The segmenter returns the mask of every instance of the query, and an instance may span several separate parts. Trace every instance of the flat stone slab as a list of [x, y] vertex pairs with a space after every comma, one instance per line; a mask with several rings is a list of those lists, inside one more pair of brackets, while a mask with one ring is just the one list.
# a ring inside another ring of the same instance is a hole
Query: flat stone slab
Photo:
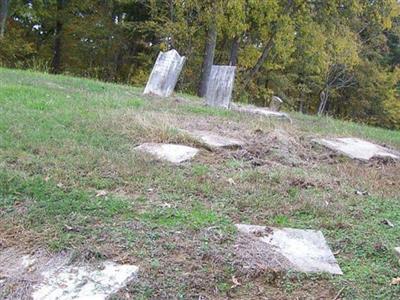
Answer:
[[[266, 251], [265, 264], [267, 266], [271, 263], [277, 265], [284, 271], [292, 270], [309, 273], [315, 273], [324, 272], [341, 275], [343, 274], [323, 235], [320, 231], [285, 228], [276, 228], [261, 226], [238, 224], [236, 226], [239, 232], [252, 237], [255, 242], [262, 242], [265, 246]], [[278, 254], [272, 258], [270, 254], [274, 252]], [[282, 263], [276, 262], [271, 260], [282, 260]], [[265, 253], [258, 253], [256, 255], [261, 256]], [[247, 247], [252, 248], [251, 242]]]
[[396, 159], [400, 159], [400, 153], [396, 151], [377, 145], [367, 141], [356, 138], [337, 138], [333, 139], [318, 139], [312, 140], [315, 142], [335, 151], [339, 152], [353, 159], [357, 159], [367, 161], [375, 157], [391, 158]]
[[291, 120], [288, 114], [282, 112], [274, 111], [268, 108], [264, 108], [258, 107], [251, 105], [245, 105], [231, 104], [231, 109], [235, 111], [251, 114], [261, 115], [262, 116], [276, 118], [285, 119], [290, 121]]
[[196, 131], [184, 131], [193, 137], [199, 140], [199, 141], [212, 148], [239, 148], [243, 146], [244, 142], [240, 140], [232, 138], [219, 135], [212, 132], [195, 130]]
[[79, 299], [91, 299], [102, 300], [115, 293], [120, 289], [127, 285], [130, 281], [134, 279], [138, 271], [138, 267], [130, 265], [118, 265], [109, 261], [102, 264], [101, 268], [96, 268], [89, 266], [68, 266], [46, 271], [42, 274], [44, 278], [43, 283], [34, 288], [32, 296], [33, 300], [51, 300], [56, 299], [60, 300]]
[[138, 274], [139, 268], [133, 265], [120, 265], [110, 261], [99, 262], [95, 265], [82, 262], [78, 263], [70, 264], [71, 258], [71, 254], [62, 254], [51, 256], [42, 253], [31, 255], [22, 255], [13, 249], [7, 249], [0, 252], [0, 273], [3, 280], [0, 283], [0, 290], [10, 291], [11, 294], [5, 294], [11, 299], [17, 299], [29, 297], [29, 299], [38, 300], [70, 300], [74, 299], [81, 300], [91, 299], [100, 300], [107, 299], [136, 278]]
[[144, 152], [156, 157], [158, 159], [166, 161], [177, 164], [190, 160], [199, 153], [198, 149], [182, 145], [169, 144], [146, 143], [134, 148], [138, 151]]

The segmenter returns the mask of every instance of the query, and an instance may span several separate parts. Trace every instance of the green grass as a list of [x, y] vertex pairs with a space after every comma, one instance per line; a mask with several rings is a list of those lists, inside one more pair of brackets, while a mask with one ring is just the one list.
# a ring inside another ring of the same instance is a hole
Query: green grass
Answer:
[[[293, 125], [223, 110], [204, 107], [198, 98], [184, 96], [186, 101], [142, 97], [140, 89], [91, 80], [0, 68], [0, 240], [30, 247], [43, 247], [53, 251], [72, 250], [84, 253], [91, 250], [99, 256], [139, 264], [143, 271], [140, 282], [130, 285], [128, 291], [133, 298], [197, 298], [201, 295], [211, 298], [259, 298], [258, 290], [271, 298], [304, 298], [317, 299], [325, 295], [331, 299], [343, 288], [342, 298], [351, 299], [399, 299], [400, 287], [390, 285], [391, 279], [400, 276], [398, 260], [393, 253], [393, 248], [400, 246], [400, 197], [398, 190], [400, 179], [399, 165], [379, 163], [363, 164], [341, 157], [330, 160], [325, 149], [311, 146], [312, 138], [323, 136], [356, 136], [400, 149], [400, 132], [326, 118], [292, 114]], [[341, 276], [287, 274], [279, 279], [271, 279], [268, 274], [260, 274], [255, 278], [241, 277], [232, 261], [232, 245], [236, 236], [234, 223], [315, 229], [321, 229], [345, 274]], [[251, 144], [244, 155], [239, 151], [211, 152], [204, 148], [193, 162], [177, 166], [155, 161], [133, 151], [134, 147], [143, 142], [168, 142], [200, 147], [198, 143], [179, 132], [181, 128], [220, 130], [243, 138]], [[232, 276], [237, 276], [242, 285], [232, 289]], [[265, 161], [264, 165], [253, 164], [248, 155]], [[354, 190], [368, 190], [369, 196], [357, 196]], [[386, 219], [396, 224], [393, 229], [381, 222]], [[270, 139], [269, 134], [280, 133], [277, 138]], [[107, 195], [99, 196], [99, 190], [105, 190]]]

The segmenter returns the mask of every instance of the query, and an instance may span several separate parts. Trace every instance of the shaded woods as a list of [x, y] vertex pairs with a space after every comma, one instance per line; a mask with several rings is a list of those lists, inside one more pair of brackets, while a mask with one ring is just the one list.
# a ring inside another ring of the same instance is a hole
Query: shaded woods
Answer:
[[144, 86], [159, 51], [174, 48], [189, 58], [178, 84], [178, 91], [203, 94], [212, 64], [238, 65], [238, 75], [235, 90], [236, 101], [248, 102], [263, 106], [268, 105], [274, 94], [283, 99], [286, 109], [312, 114], [326, 114], [390, 128], [400, 128], [399, 68], [400, 54], [400, 7], [396, 0], [334, 0], [328, 1], [308, 0], [214, 0], [149, 0], [145, 1], [115, 0], [104, 1], [94, 0], [79, 1], [75, 0], [0, 0], [0, 66], [26, 68], [57, 73], [64, 73]]

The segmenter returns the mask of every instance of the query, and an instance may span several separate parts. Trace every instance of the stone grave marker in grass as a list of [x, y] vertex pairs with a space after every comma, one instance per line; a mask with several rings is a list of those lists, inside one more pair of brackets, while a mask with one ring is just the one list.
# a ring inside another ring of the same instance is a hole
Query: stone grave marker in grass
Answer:
[[199, 151], [198, 149], [182, 145], [168, 144], [146, 143], [134, 148], [138, 151], [150, 154], [158, 159], [170, 162], [174, 164], [178, 164], [192, 159]]
[[330, 149], [343, 154], [351, 158], [360, 160], [367, 161], [373, 158], [390, 158], [398, 160], [400, 159], [400, 153], [398, 152], [382, 146], [374, 144], [370, 142], [356, 138], [335, 138], [331, 139], [317, 139], [313, 140], [313, 141], [326, 147]]
[[[242, 258], [243, 263], [249, 265], [262, 266], [266, 269], [278, 269], [281, 271], [288, 271], [292, 270], [300, 272], [311, 273], [316, 273], [325, 272], [339, 275], [343, 274], [334, 256], [328, 246], [323, 235], [320, 231], [285, 228], [276, 228], [261, 226], [238, 224], [236, 226], [239, 232], [239, 242], [242, 235], [248, 238], [245, 243], [237, 243], [235, 247], [237, 252], [237, 256]], [[252, 261], [257, 261], [253, 265]]]
[[211, 148], [231, 148], [229, 149], [241, 148], [244, 144], [244, 142], [240, 140], [234, 138], [222, 136], [208, 131], [194, 130], [192, 131], [183, 131], [186, 133], [190, 135], [202, 143]]
[[276, 118], [284, 120], [291, 121], [289, 115], [285, 113], [272, 110], [270, 108], [262, 107], [258, 107], [251, 105], [246, 105], [232, 104], [231, 106], [232, 110], [237, 111], [243, 113], [253, 114], [272, 118]]
[[229, 109], [234, 85], [235, 73], [236, 67], [232, 66], [219, 66], [213, 65], [211, 71], [211, 72], [207, 86], [206, 97], [206, 105], [213, 107], [217, 107]]
[[4, 276], [4, 280], [0, 282], [0, 287], [7, 291], [7, 297], [14, 299], [19, 299], [27, 297], [34, 300], [50, 300], [57, 299], [61, 300], [78, 299], [93, 299], [104, 300], [116, 293], [137, 278], [139, 268], [134, 265], [123, 265], [117, 264], [111, 261], [103, 261], [92, 264], [85, 262], [75, 262], [71, 264], [73, 253], [62, 253], [51, 255], [44, 251], [37, 251], [31, 254], [24, 254], [20, 251], [13, 248], [9, 248], [0, 252], [0, 273]]
[[157, 59], [150, 76], [144, 91], [144, 94], [153, 94], [162, 97], [169, 97], [173, 92], [186, 59], [185, 57], [180, 56], [176, 50], [171, 50], [167, 52], [160, 52]]

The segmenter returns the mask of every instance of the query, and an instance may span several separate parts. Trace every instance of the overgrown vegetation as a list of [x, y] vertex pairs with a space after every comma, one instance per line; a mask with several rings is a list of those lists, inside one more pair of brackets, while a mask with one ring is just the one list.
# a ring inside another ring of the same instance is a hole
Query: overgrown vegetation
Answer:
[[188, 59], [178, 86], [179, 91], [189, 93], [204, 92], [208, 68], [212, 63], [238, 65], [235, 94], [236, 100], [267, 106], [273, 94], [283, 98], [287, 109], [310, 114], [324, 114], [393, 129], [400, 128], [399, 76], [400, 4], [395, 0], [341, 0], [319, 1], [289, 0], [235, 0], [225, 1], [185, 0], [129, 1], [123, 0], [105, 1], [50, 0], [44, 1], [2, 0], [0, 8], [0, 65], [69, 74], [137, 85], [144, 85], [159, 51], [175, 48]]
[[[339, 156], [311, 143], [312, 138], [320, 136], [356, 136], [400, 149], [400, 133], [327, 118], [292, 114], [293, 124], [242, 114], [204, 107], [199, 99], [184, 97], [161, 99], [141, 96], [141, 90], [131, 87], [69, 77], [0, 69], [0, 248], [13, 246], [30, 251], [40, 248], [75, 251], [83, 257], [108, 258], [120, 262], [140, 265], [140, 279], [117, 297], [140, 299], [192, 298], [215, 299], [258, 299], [265, 297], [276, 299], [332, 299], [342, 290], [341, 297], [347, 299], [399, 299], [400, 286], [390, 285], [392, 278], [399, 277], [399, 265], [392, 249], [400, 245], [400, 200], [398, 189], [400, 178], [399, 164], [391, 161], [358, 162]], [[344, 272], [344, 276], [332, 277], [327, 275], [279, 274], [273, 272], [243, 273], [243, 262], [237, 261], [232, 247], [236, 237], [234, 223], [240, 223], [322, 230]], [[193, 162], [179, 166], [154, 161], [133, 151], [134, 147], [143, 142], [173, 142], [201, 146], [181, 133], [178, 129], [195, 129], [210, 130], [245, 140], [247, 144], [244, 149], [211, 151], [203, 148]], [[366, 196], [355, 195], [356, 190], [369, 192]], [[393, 228], [385, 224], [385, 219], [393, 223]], [[234, 285], [233, 275], [241, 285]]]

